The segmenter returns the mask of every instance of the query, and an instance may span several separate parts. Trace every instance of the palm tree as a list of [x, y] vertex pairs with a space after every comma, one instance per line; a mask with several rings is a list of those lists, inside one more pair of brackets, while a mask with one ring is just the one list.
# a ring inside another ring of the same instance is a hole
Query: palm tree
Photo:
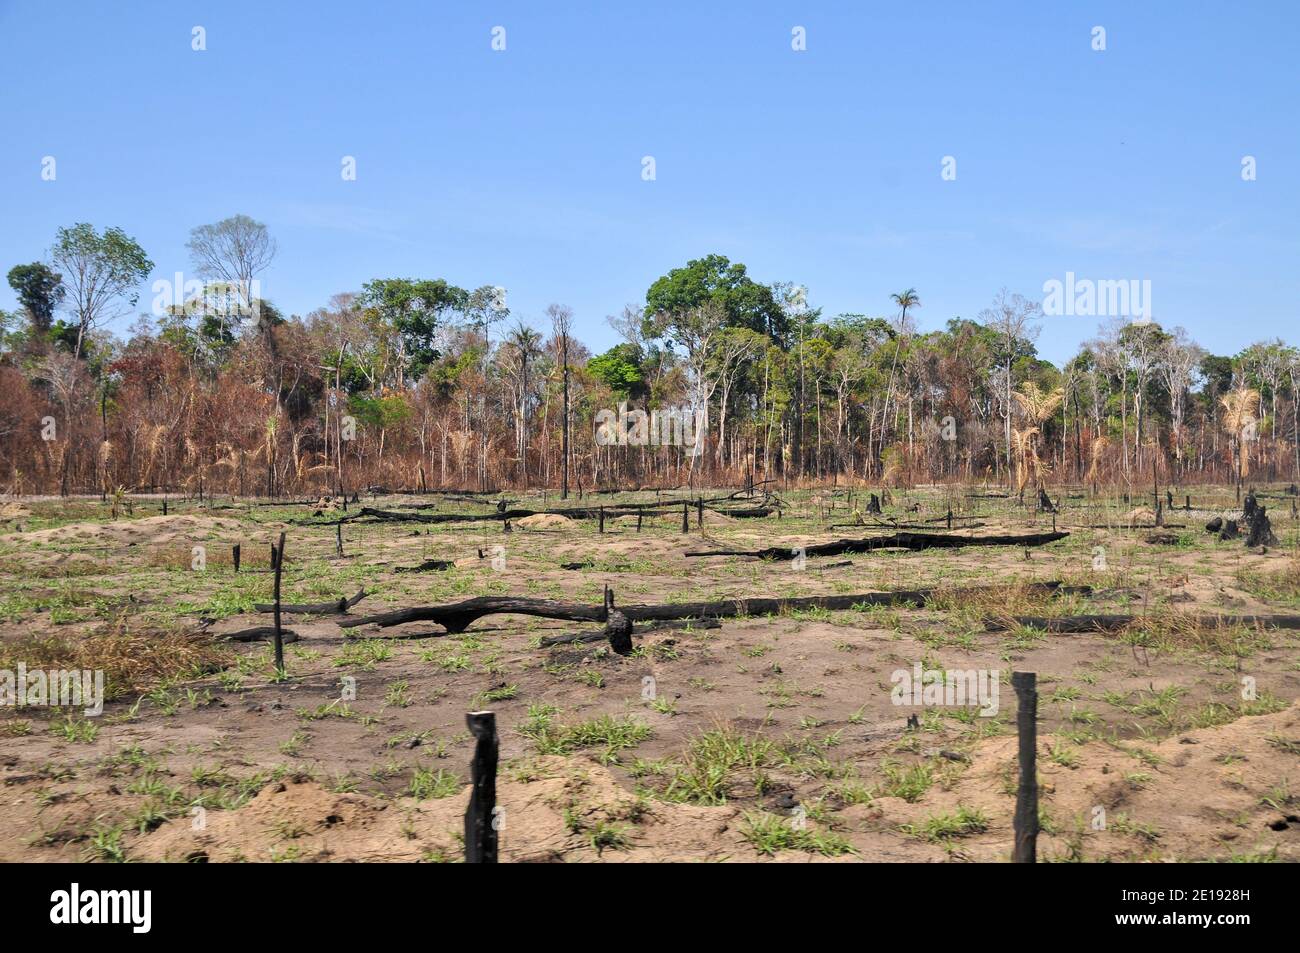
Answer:
[[882, 416], [882, 433], [881, 446], [884, 446], [884, 429], [889, 418], [889, 401], [893, 391], [893, 387], [902, 340], [907, 328], [906, 322], [908, 309], [919, 308], [921, 304], [918, 294], [914, 288], [909, 288], [902, 292], [892, 294], [891, 299], [900, 309], [899, 330], [896, 340], [896, 346], [892, 362], [888, 386], [885, 393], [884, 412]]
[[1064, 397], [1064, 389], [1059, 387], [1049, 391], [1042, 390], [1035, 381], [1027, 381], [1020, 391], [1013, 392], [1012, 396], [1030, 425], [1023, 431], [1013, 429], [1015, 449], [1019, 455], [1021, 475], [1018, 484], [1018, 490], [1021, 494], [1032, 470], [1037, 488], [1043, 489], [1042, 473], [1046, 470], [1037, 453], [1037, 438], [1041, 433], [1043, 426], [1060, 405]]
[[1254, 426], [1256, 414], [1260, 404], [1261, 396], [1258, 391], [1243, 385], [1220, 398], [1220, 403], [1223, 409], [1223, 427], [1230, 437], [1233, 456], [1237, 497], [1240, 498], [1241, 481], [1246, 472], [1248, 464], [1244, 450], [1244, 443], [1248, 436], [1248, 430]]

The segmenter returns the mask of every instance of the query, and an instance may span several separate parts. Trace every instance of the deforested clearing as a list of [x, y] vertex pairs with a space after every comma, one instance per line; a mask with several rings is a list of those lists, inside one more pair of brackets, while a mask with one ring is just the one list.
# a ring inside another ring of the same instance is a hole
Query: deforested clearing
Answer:
[[[0, 537], [0, 670], [90, 669], [107, 673], [102, 714], [71, 706], [7, 705], [0, 717], [7, 810], [0, 812], [0, 860], [460, 860], [473, 744], [465, 712], [493, 710], [501, 746], [496, 802], [510, 819], [499, 839], [502, 861], [1007, 861], [1016, 800], [1017, 726], [1011, 671], [1037, 673], [1040, 860], [1300, 860], [1293, 833], [1300, 752], [1300, 630], [1284, 622], [1300, 613], [1300, 533], [1285, 504], [1275, 506], [1277, 546], [1250, 547], [1165, 510], [1173, 542], [1149, 543], [1123, 494], [1062, 486], [1057, 513], [973, 486], [891, 487], [879, 515], [863, 517], [864, 500], [882, 488], [852, 485], [830, 490], [769, 489], [770, 516], [730, 518], [764, 500], [763, 489], [639, 490], [557, 502], [550, 491], [514, 491], [500, 499], [542, 515], [501, 520], [497, 500], [372, 493], [364, 504], [382, 513], [484, 517], [437, 523], [356, 517], [362, 504], [323, 510], [318, 501], [170, 496], [132, 494], [131, 507], [98, 498], [23, 499], [25, 525]], [[958, 546], [804, 555], [814, 544], [887, 535], [929, 520], [934, 535], [1049, 539], [1032, 545]], [[273, 545], [285, 534], [280, 594], [289, 630], [281, 674], [268, 640], [231, 641], [230, 634], [272, 625]], [[1242, 514], [1233, 486], [1180, 488], [1195, 510]], [[1117, 628], [1056, 631], [1017, 619], [1131, 616]], [[605, 618], [617, 609], [631, 621], [631, 648], [621, 652]], [[445, 615], [388, 622], [396, 611], [450, 606]], [[1285, 501], [1289, 487], [1253, 486], [1252, 499]], [[779, 549], [784, 558], [686, 554]], [[753, 611], [758, 599], [781, 600], [775, 611]]]

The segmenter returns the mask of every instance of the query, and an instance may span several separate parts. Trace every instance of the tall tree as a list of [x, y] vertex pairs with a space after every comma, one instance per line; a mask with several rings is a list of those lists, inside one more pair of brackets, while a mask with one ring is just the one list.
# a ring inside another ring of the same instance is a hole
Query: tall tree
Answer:
[[905, 339], [910, 337], [912, 329], [908, 322], [908, 311], [922, 306], [915, 288], [909, 288], [902, 292], [891, 294], [891, 299], [900, 311], [896, 330], [895, 343], [888, 385], [884, 396], [885, 404], [882, 422], [882, 447], [885, 440], [886, 429], [892, 425], [892, 419], [889, 415], [889, 403], [894, 391], [894, 384], [900, 350]]
[[722, 311], [726, 326], [745, 327], [767, 335], [782, 344], [786, 343], [790, 329], [787, 315], [780, 306], [769, 286], [756, 282], [748, 276], [745, 265], [731, 262], [724, 255], [710, 254], [701, 259], [689, 261], [685, 267], [671, 270], [652, 284], [646, 294], [646, 317], [673, 313], [684, 314], [710, 303]]
[[469, 293], [442, 280], [376, 279], [366, 283], [355, 303], [379, 324], [395, 352], [396, 387], [404, 388], [408, 380], [417, 381], [438, 356], [434, 338], [441, 318], [446, 312], [466, 309]]
[[570, 366], [569, 361], [573, 313], [569, 307], [554, 303], [549, 305], [546, 312], [551, 322], [553, 335], [559, 344], [562, 364], [563, 399], [562, 418], [562, 499], [568, 499], [570, 470]]
[[109, 227], [100, 235], [91, 224], [79, 223], [71, 227], [58, 229], [50, 257], [61, 272], [68, 291], [68, 306], [78, 322], [74, 357], [81, 358], [86, 335], [94, 327], [121, 315], [135, 305], [139, 297], [135, 287], [147, 278], [154, 265], [139, 244], [119, 228]]
[[8, 273], [7, 280], [26, 312], [31, 330], [41, 338], [49, 332], [57, 306], [61, 303], [67, 291], [62, 284], [62, 276], [43, 263], [34, 263], [14, 266]]
[[251, 282], [271, 264], [277, 252], [277, 245], [264, 224], [240, 213], [212, 224], [194, 227], [187, 244], [195, 270], [200, 277], [234, 286], [236, 298], [246, 307], [251, 307], [255, 294]]
[[1011, 423], [1014, 406], [1012, 394], [1013, 384], [1013, 369], [1016, 359], [1034, 354], [1033, 343], [1039, 329], [1030, 322], [1042, 314], [1040, 304], [1002, 288], [991, 306], [980, 313], [979, 320], [997, 335], [997, 356], [1002, 366], [1004, 433], [1006, 452], [1005, 460], [1009, 479], [1011, 479], [1012, 461], [1012, 428]]

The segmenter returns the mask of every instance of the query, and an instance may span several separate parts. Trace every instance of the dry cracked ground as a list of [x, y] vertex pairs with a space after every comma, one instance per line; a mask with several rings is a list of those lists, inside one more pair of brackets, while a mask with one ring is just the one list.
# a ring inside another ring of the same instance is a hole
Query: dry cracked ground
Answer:
[[[486, 707], [497, 713], [502, 759], [498, 790], [503, 861], [1007, 861], [1016, 786], [1014, 669], [1038, 673], [1041, 860], [1283, 861], [1300, 859], [1300, 631], [1244, 625], [1205, 625], [1188, 616], [1300, 613], [1300, 534], [1283, 487], [1265, 493], [1279, 543], [1259, 552], [1205, 533], [1206, 519], [1237, 507], [1232, 489], [1191, 488], [1194, 510], [1169, 513], [1163, 537], [1128, 525], [1152, 518], [1123, 500], [1068, 491], [1058, 523], [1072, 535], [1045, 546], [883, 552], [791, 562], [683, 555], [693, 549], [796, 545], [877, 531], [842, 491], [785, 492], [782, 516], [737, 520], [710, 512], [683, 537], [679, 517], [594, 521], [551, 517], [516, 523], [508, 536], [498, 523], [347, 523], [339, 557], [329, 508], [235, 500], [133, 502], [12, 500], [0, 509], [0, 669], [103, 669], [110, 697], [102, 714], [12, 705], [0, 711], [0, 859], [11, 861], [459, 861], [470, 751], [465, 712]], [[267, 643], [232, 643], [221, 634], [271, 621], [252, 607], [271, 598], [268, 545], [285, 530], [284, 601], [315, 602], [368, 591], [353, 615], [499, 593], [597, 605], [608, 585], [621, 605], [762, 596], [847, 594], [920, 587], [987, 591], [940, 594], [924, 609], [819, 610], [638, 631], [634, 653], [624, 658], [597, 641], [543, 647], [543, 637], [596, 630], [598, 626], [510, 615], [487, 616], [455, 635], [432, 623], [341, 629], [336, 616], [288, 616], [287, 675], [278, 678]], [[894, 490], [884, 517], [914, 521], [953, 511], [982, 525], [961, 532], [1043, 532], [1052, 518], [976, 489]], [[927, 669], [1000, 672], [996, 715], [965, 705], [910, 707], [893, 704], [894, 672]], [[1011, 615], [1136, 614], [1140, 621], [1120, 633], [1050, 634], [1013, 624]], [[462, 500], [392, 496], [365, 503], [423, 513], [482, 513], [490, 507]], [[1093, 591], [1044, 596], [1024, 584], [1052, 579]], [[553, 496], [515, 496], [513, 506], [560, 506]], [[454, 560], [442, 571], [398, 572], [430, 559]], [[232, 544], [242, 545], [241, 572], [231, 566]], [[647, 493], [599, 500], [655, 500]]]

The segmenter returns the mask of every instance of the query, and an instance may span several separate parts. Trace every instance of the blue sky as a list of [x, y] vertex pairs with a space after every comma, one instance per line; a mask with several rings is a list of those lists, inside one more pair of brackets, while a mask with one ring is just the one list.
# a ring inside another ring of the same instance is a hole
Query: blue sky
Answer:
[[[268, 224], [281, 249], [261, 288], [283, 310], [303, 314], [373, 277], [443, 277], [462, 286], [505, 285], [513, 313], [541, 326], [549, 302], [573, 306], [580, 336], [599, 350], [618, 341], [605, 322], [667, 270], [713, 251], [745, 263], [756, 280], [800, 282], [823, 310], [889, 314], [889, 293], [911, 286], [921, 294], [920, 327], [979, 314], [1001, 286], [1041, 299], [1043, 282], [1064, 277], [1151, 280], [1154, 319], [1184, 326], [1213, 351], [1231, 352], [1266, 336], [1300, 337], [1300, 122], [1300, 6], [1294, 3], [1104, 2], [575, 2], [60, 3], [0, 1], [0, 270], [42, 257], [60, 224], [120, 225], [147, 249], [161, 278], [188, 267], [188, 229], [241, 211]], [[1039, 351], [1057, 361], [1097, 330], [1095, 318], [1045, 319]], [[356, 157], [357, 181], [341, 179], [342, 156]], [[40, 179], [43, 156], [57, 158], [57, 180]], [[792, 27], [806, 28], [807, 51], [791, 50]], [[1245, 155], [1257, 158], [1258, 180], [1241, 180]], [[943, 156], [956, 158], [956, 181], [940, 178]], [[193, 26], [205, 27], [207, 50], [191, 50]], [[657, 179], [642, 181], [642, 156], [654, 156]], [[506, 51], [491, 50], [493, 26], [505, 27]], [[1093, 51], [1091, 30], [1106, 28], [1106, 51]], [[0, 308], [16, 304], [5, 284]]]

